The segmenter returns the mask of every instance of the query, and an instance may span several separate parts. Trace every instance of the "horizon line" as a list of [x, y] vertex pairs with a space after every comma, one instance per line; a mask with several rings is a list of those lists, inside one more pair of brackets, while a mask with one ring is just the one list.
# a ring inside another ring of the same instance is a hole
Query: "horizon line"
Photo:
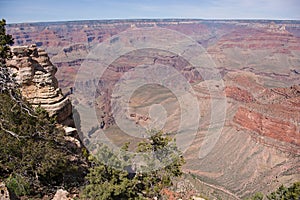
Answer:
[[102, 22], [109, 21], [117, 21], [115, 22], [122, 21], [141, 21], [145, 20], [146, 21], [157, 20], [176, 21], [182, 20], [183, 21], [233, 21], [300, 21], [300, 19], [283, 19], [277, 18], [279, 19], [273, 18], [275, 19], [265, 18], [179, 18], [181, 17], [171, 18], [167, 17], [165, 18], [116, 18], [96, 19], [77, 19], [73, 20], [69, 19], [57, 20], [35, 21], [21, 22], [17, 22], [7, 23], [7, 19], [6, 21], [7, 25], [27, 24], [51, 23], [55, 23], [74, 22], [78, 22], [97, 21], [104, 21]]

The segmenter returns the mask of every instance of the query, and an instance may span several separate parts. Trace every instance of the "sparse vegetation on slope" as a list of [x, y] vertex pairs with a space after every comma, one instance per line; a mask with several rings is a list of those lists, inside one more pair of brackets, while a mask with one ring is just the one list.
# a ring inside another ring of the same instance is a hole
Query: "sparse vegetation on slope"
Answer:
[[289, 187], [282, 185], [275, 191], [265, 196], [261, 193], [259, 192], [250, 198], [246, 199], [249, 200], [261, 200], [265, 199], [272, 200], [299, 200], [300, 198], [300, 182], [295, 182], [294, 184]]
[[[80, 174], [79, 167], [80, 163], [69, 161], [72, 156], [78, 161], [80, 156], [76, 154], [76, 149], [69, 148], [67, 142], [64, 138], [64, 131], [56, 127], [55, 119], [49, 118], [47, 112], [39, 108], [34, 111], [32, 109], [28, 112], [24, 109], [5, 92], [0, 95], [0, 153], [0, 179], [6, 180], [7, 186], [18, 195], [37, 194], [43, 194], [55, 192], [56, 187], [68, 187], [77, 186], [80, 182], [76, 177]], [[29, 104], [27, 108], [31, 108]]]
[[[112, 200], [117, 199], [145, 199], [149, 198], [160, 197], [160, 193], [162, 189], [172, 185], [172, 180], [174, 177], [178, 177], [182, 175], [181, 167], [184, 162], [183, 157], [181, 156], [179, 151], [169, 137], [165, 136], [160, 130], [156, 132], [152, 132], [152, 135], [148, 141], [139, 143], [137, 152], [143, 152], [145, 156], [147, 156], [148, 163], [144, 163], [140, 170], [135, 171], [131, 170], [126, 171], [126, 169], [130, 169], [134, 168], [131, 158], [126, 154], [128, 146], [128, 144], [123, 145], [123, 151], [122, 160], [126, 160], [126, 162], [121, 162], [118, 157], [119, 156], [114, 155], [108, 147], [104, 146], [100, 149], [99, 154], [101, 154], [98, 160], [93, 159], [93, 166], [87, 176], [88, 183], [83, 190], [83, 199], [103, 200], [110, 199]], [[154, 163], [153, 159], [158, 159], [164, 166], [160, 169], [153, 168]], [[100, 161], [108, 160], [113, 165], [111, 166], [106, 165]], [[166, 160], [172, 159], [172, 163], [167, 163]]]

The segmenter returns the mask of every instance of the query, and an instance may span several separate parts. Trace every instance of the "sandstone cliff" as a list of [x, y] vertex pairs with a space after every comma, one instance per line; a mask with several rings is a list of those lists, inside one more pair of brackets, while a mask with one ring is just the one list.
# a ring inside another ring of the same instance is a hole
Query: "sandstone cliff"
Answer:
[[73, 121], [71, 115], [72, 117], [72, 108], [71, 103], [68, 97], [63, 95], [60, 88], [58, 87], [58, 83], [55, 74], [57, 69], [51, 62], [46, 52], [42, 49], [38, 48], [34, 45], [29, 46], [17, 46], [11, 47], [12, 59], [7, 61], [7, 65], [10, 69], [12, 73], [16, 74], [16, 81], [20, 84], [21, 88], [22, 95], [35, 107], [40, 106], [49, 112], [49, 116], [55, 116], [58, 122], [64, 125], [72, 125]]

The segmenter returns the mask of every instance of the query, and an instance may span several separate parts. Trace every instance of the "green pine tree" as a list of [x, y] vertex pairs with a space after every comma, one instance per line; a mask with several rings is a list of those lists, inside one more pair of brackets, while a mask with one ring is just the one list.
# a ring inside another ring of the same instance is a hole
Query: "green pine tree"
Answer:
[[[136, 153], [145, 153], [147, 162], [141, 167], [142, 171], [130, 172], [124, 170], [129, 167], [134, 167], [129, 163], [133, 163], [130, 156], [126, 152], [128, 149], [128, 143], [122, 147], [122, 152], [120, 155], [116, 155], [107, 147], [103, 145], [99, 151], [97, 159], [93, 158], [93, 166], [86, 178], [87, 178], [88, 183], [83, 190], [82, 199], [89, 199], [102, 200], [107, 199], [115, 200], [124, 199], [143, 199], [156, 197], [160, 197], [160, 191], [164, 188], [172, 185], [172, 178], [177, 177], [182, 175], [181, 167], [184, 162], [184, 160], [174, 142], [168, 137], [164, 135], [162, 131], [151, 131], [151, 136], [149, 140], [139, 143]], [[162, 163], [163, 167], [159, 169], [154, 168], [154, 160], [158, 160]], [[105, 160], [112, 165], [108, 166], [100, 161]], [[115, 166], [114, 168], [110, 166]]]

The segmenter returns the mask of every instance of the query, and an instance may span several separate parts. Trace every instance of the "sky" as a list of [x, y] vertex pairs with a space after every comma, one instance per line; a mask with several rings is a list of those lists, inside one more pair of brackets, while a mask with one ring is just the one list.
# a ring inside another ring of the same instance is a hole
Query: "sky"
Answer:
[[116, 19], [129, 19], [162, 18], [186, 18], [209, 19], [273, 19], [300, 20], [300, 0], [72, 0], [0, 0], [0, 18], [6, 19], [7, 23], [39, 22], [60, 21]]

